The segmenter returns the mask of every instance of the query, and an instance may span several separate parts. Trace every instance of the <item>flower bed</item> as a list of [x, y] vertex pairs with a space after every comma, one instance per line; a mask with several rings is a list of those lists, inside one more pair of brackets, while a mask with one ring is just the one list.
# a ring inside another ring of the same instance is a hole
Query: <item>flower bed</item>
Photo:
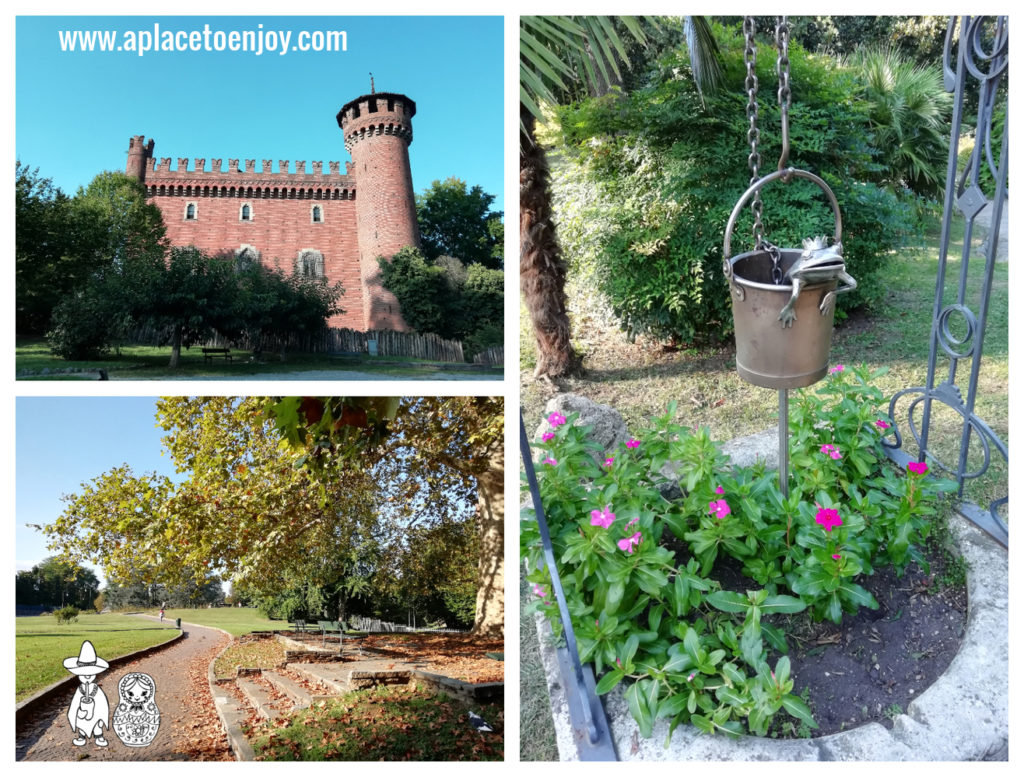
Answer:
[[[586, 439], [586, 430], [553, 413], [540, 445], [539, 483], [582, 659], [594, 663], [602, 695], [620, 684], [642, 735], [649, 736], [657, 719], [670, 720], [670, 730], [687, 721], [706, 733], [765, 734], [780, 709], [810, 730], [818, 727], [808, 706], [793, 690], [786, 634], [767, 616], [808, 611], [814, 620], [840, 622], [844, 615], [879, 604], [861, 582], [877, 568], [891, 567], [901, 575], [912, 561], [928, 568], [920, 546], [929, 533], [937, 496], [951, 486], [928, 476], [924, 463], [900, 471], [888, 464], [880, 445], [892, 422], [881, 413], [883, 398], [864, 371], [836, 367], [819, 389], [797, 394], [791, 412], [791, 475], [788, 498], [779, 491], [775, 474], [758, 467], [733, 470], [704, 430], [691, 430], [674, 424], [675, 407], [615, 452], [607, 455]], [[560, 626], [541, 557], [537, 527], [529, 510], [521, 530], [522, 553], [529, 558], [535, 601], [531, 606]], [[716, 561], [729, 557], [746, 575], [741, 591], [727, 590], [719, 582]], [[682, 497], [668, 500], [672, 480], [662, 474], [667, 466], [678, 473]]]

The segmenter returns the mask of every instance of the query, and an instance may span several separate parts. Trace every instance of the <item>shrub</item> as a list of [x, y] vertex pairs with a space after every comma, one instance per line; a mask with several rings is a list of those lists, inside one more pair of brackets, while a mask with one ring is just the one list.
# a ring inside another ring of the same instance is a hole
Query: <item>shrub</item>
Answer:
[[[553, 191], [562, 244], [575, 272], [591, 273], [625, 329], [665, 338], [708, 340], [732, 331], [728, 290], [721, 271], [723, 233], [730, 213], [749, 183], [746, 105], [742, 40], [738, 31], [718, 27], [716, 33], [722, 52], [725, 82], [718, 94], [700, 97], [691, 81], [681, 76], [688, 64], [684, 52], [673, 52], [661, 58], [647, 86], [627, 95], [616, 93], [558, 110], [557, 122], [544, 137], [556, 140]], [[872, 145], [866, 104], [854, 98], [859, 90], [852, 73], [823, 58], [810, 56], [794, 43], [790, 49], [793, 102], [790, 113], [791, 165], [818, 173], [834, 191], [842, 210], [844, 254], [850, 274], [858, 280], [858, 290], [839, 298], [845, 309], [873, 302], [883, 292], [878, 276], [884, 259], [914, 228], [911, 210], [892, 193], [870, 183], [881, 171]], [[800, 247], [803, 237], [833, 233], [833, 217], [824, 195], [811, 182], [799, 181], [792, 184], [772, 183], [763, 188], [765, 236], [777, 245]], [[758, 58], [762, 175], [774, 169], [780, 153], [775, 55], [763, 47]], [[750, 208], [740, 217], [733, 239], [733, 254], [752, 249]]]
[[[928, 567], [917, 548], [928, 535], [938, 494], [957, 486], [926, 477], [924, 464], [900, 470], [886, 460], [880, 440], [891, 430], [882, 409], [883, 398], [865, 371], [838, 368], [817, 391], [804, 390], [796, 398], [791, 419], [791, 458], [793, 469], [788, 496], [782, 496], [775, 474], [761, 467], [732, 469], [705, 429], [691, 430], [674, 423], [675, 407], [609, 456], [587, 438], [587, 429], [553, 413], [542, 442], [538, 478], [557, 562], [582, 661], [594, 663], [600, 695], [625, 682], [625, 697], [643, 735], [650, 736], [656, 718], [670, 719], [672, 728], [687, 721], [705, 732], [765, 734], [774, 715], [782, 709], [811, 727], [817, 727], [805, 703], [792, 692], [786, 635], [774, 615], [809, 611], [813, 619], [840, 622], [844, 614], [879, 605], [861, 582], [879, 566], [891, 564], [901, 573], [912, 559]], [[556, 632], [561, 630], [532, 510], [526, 510], [521, 527], [521, 553], [528, 561], [535, 600], [528, 608], [548, 616]], [[728, 558], [749, 580], [739, 592], [720, 585], [718, 560]], [[675, 484], [662, 474], [667, 464], [679, 475], [680, 498], [666, 498]]]
[[66, 606], [54, 612], [58, 624], [67, 624], [77, 621], [78, 616], [80, 613], [78, 609], [72, 606]]

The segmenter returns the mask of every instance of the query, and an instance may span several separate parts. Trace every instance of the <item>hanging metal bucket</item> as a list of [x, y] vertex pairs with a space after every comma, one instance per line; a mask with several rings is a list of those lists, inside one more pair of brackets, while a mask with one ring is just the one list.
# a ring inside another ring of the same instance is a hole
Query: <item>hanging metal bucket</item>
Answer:
[[[853, 287], [837, 289], [838, 280], [804, 285], [794, 307], [796, 318], [790, 327], [784, 327], [778, 316], [792, 296], [793, 285], [776, 285], [772, 279], [773, 258], [769, 250], [761, 249], [731, 257], [731, 236], [738, 216], [750, 198], [766, 184], [778, 179], [802, 178], [816, 183], [827, 195], [835, 216], [834, 244], [841, 245], [841, 216], [836, 198], [825, 182], [814, 174], [788, 167], [765, 176], [751, 185], [736, 204], [727, 225], [723, 251], [723, 270], [730, 285], [734, 322], [738, 373], [746, 381], [765, 388], [782, 389], [806, 387], [823, 378], [827, 372], [834, 319], [834, 304], [822, 312], [821, 305], [828, 293], [846, 291]], [[780, 249], [780, 269], [784, 275], [803, 253], [803, 249]]]

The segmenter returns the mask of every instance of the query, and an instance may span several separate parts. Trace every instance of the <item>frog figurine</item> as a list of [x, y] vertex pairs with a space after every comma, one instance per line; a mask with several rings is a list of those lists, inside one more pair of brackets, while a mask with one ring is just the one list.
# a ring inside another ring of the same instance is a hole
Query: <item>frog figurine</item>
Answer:
[[[804, 250], [799, 257], [784, 274], [784, 279], [789, 281], [793, 288], [791, 297], [778, 316], [784, 328], [791, 327], [796, 318], [794, 307], [804, 285], [820, 283], [836, 279], [849, 285], [841, 290], [845, 291], [856, 288], [856, 282], [845, 270], [841, 244], [830, 246], [825, 236], [803, 239]], [[823, 299], [819, 308], [823, 316], [827, 315], [835, 305], [836, 291], [829, 291]]]
[[120, 701], [113, 715], [113, 727], [115, 732], [125, 745], [131, 747], [144, 747], [149, 745], [156, 736], [160, 723], [160, 714], [155, 701], [155, 684], [152, 677], [144, 673], [133, 672], [124, 675], [119, 682], [118, 686]]

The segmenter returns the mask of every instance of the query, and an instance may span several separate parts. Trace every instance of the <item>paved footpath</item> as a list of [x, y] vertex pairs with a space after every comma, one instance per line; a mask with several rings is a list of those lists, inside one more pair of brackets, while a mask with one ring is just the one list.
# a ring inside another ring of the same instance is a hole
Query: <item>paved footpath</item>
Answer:
[[66, 761], [191, 760], [197, 756], [189, 753], [190, 745], [198, 744], [191, 737], [202, 737], [206, 757], [232, 759], [226, 739], [220, 731], [221, 747], [211, 735], [211, 726], [198, 724], [197, 714], [213, 708], [207, 677], [208, 665], [231, 638], [217, 630], [183, 623], [186, 636], [163, 650], [108, 670], [99, 676], [99, 683], [108, 700], [112, 716], [118, 702], [118, 681], [127, 672], [143, 672], [155, 679], [156, 699], [161, 718], [159, 732], [150, 745], [137, 748], [124, 746], [112, 728], [107, 734], [108, 747], [97, 747], [91, 738], [83, 748], [72, 745], [73, 735], [66, 716], [75, 688], [71, 688], [58, 699], [16, 726], [16, 760]]

